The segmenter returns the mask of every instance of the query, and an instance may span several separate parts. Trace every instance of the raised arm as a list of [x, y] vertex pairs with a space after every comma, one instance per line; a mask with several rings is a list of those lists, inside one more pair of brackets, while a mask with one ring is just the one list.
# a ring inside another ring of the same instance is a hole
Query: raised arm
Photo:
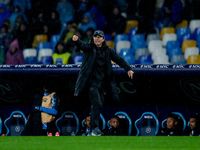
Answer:
[[72, 40], [78, 48], [84, 52], [91, 52], [92, 50], [92, 48], [90, 44], [85, 42], [81, 41], [78, 36], [74, 35], [72, 38]]

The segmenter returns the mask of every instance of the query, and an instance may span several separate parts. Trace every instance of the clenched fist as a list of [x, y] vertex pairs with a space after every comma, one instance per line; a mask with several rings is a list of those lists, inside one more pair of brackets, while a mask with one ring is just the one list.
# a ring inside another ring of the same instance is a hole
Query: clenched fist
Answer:
[[78, 41], [78, 39], [79, 37], [75, 35], [72, 37], [73, 42], [74, 41]]

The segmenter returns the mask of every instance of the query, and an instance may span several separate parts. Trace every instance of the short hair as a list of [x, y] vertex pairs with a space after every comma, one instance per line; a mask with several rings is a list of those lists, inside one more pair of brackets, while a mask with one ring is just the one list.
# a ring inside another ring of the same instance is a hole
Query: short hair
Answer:
[[174, 120], [178, 122], [179, 119], [177, 115], [172, 113], [168, 115], [168, 119], [170, 117], [174, 119]]
[[114, 118], [116, 118], [119, 122], [120, 120], [120, 119], [117, 115], [113, 115], [110, 119], [110, 120]]

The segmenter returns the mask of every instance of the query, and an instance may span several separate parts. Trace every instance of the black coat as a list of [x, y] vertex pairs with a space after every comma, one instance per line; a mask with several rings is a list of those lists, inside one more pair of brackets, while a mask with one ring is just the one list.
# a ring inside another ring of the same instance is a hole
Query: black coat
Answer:
[[[96, 47], [93, 41], [93, 36], [88, 44], [80, 40], [74, 42], [78, 48], [84, 52], [83, 60], [80, 72], [79, 73], [75, 88], [75, 91], [74, 95], [77, 96], [85, 87], [92, 69], [92, 67], [94, 63], [96, 55]], [[122, 58], [111, 48], [106, 45], [105, 41], [104, 41], [102, 47], [105, 51], [106, 59], [106, 64], [107, 68], [106, 69], [106, 73], [105, 78], [106, 76], [106, 82], [104, 83], [108, 84], [104, 87], [107, 87], [108, 90], [105, 91], [112, 97], [110, 98], [114, 99], [115, 101], [119, 101], [119, 99], [115, 84], [112, 67], [111, 60], [122, 67], [127, 71], [131, 70], [131, 68], [129, 64]]]

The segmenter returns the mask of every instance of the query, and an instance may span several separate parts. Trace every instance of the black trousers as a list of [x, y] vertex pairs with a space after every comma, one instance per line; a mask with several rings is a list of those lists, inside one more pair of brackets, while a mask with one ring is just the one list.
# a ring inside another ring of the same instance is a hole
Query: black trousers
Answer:
[[99, 127], [100, 114], [102, 110], [103, 106], [104, 98], [104, 90], [103, 83], [97, 83], [99, 84], [92, 82], [88, 83], [90, 84], [89, 91], [89, 97], [91, 104], [91, 117], [90, 124], [91, 128]]

